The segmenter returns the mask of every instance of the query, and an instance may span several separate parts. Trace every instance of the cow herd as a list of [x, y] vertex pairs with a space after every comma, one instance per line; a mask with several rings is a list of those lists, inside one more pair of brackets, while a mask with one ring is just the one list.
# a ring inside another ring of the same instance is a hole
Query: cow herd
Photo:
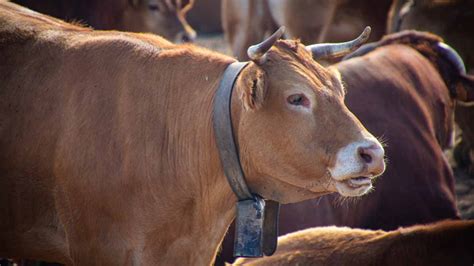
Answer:
[[[278, 248], [272, 257], [237, 259], [234, 264], [265, 265], [472, 265], [474, 261], [474, 222], [461, 220], [456, 204], [455, 177], [444, 151], [454, 148], [455, 161], [472, 175], [474, 171], [474, 92], [473, 57], [474, 38], [465, 25], [474, 22], [472, 0], [432, 1], [375, 0], [363, 1], [287, 0], [220, 0], [221, 10], [208, 8], [218, 3], [211, 0], [178, 0], [58, 1], [0, 0], [0, 259], [0, 263], [29, 264], [25, 259], [76, 265], [218, 265], [236, 260], [233, 256], [235, 205], [241, 198], [231, 181], [223, 153], [220, 126], [215, 126], [216, 113], [212, 106], [221, 101], [228, 101], [230, 137], [235, 143], [237, 163], [245, 179], [242, 184], [252, 195], [283, 204], [280, 211]], [[186, 18], [200, 3], [203, 14], [194, 14], [193, 20], [203, 22], [195, 28], [222, 29], [233, 57], [190, 44], [198, 36]], [[239, 61], [247, 61], [232, 81], [224, 78]], [[229, 98], [217, 97], [224, 84], [230, 84]], [[463, 133], [455, 144], [455, 122]], [[222, 25], [210, 25], [221, 19]]]

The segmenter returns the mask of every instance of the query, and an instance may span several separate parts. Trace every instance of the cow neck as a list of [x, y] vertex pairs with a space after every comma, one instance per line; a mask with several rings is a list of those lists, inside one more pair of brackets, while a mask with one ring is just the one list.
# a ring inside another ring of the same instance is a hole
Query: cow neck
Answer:
[[277, 244], [278, 228], [279, 203], [272, 201], [265, 201], [258, 195], [252, 194], [246, 182], [240, 161], [233, 128], [232, 117], [232, 96], [235, 83], [240, 73], [248, 64], [248, 62], [233, 62], [225, 70], [215, 96], [213, 108], [213, 124], [216, 142], [223, 171], [232, 190], [238, 199], [236, 217], [236, 226], [234, 248], [234, 256], [239, 257], [259, 257], [273, 254], [276, 249]]

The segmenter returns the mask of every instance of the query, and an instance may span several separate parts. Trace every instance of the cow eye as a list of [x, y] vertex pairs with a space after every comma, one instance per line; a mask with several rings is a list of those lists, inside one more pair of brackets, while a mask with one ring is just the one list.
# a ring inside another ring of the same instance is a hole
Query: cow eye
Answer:
[[149, 4], [148, 7], [150, 10], [155, 11], [159, 11], [159, 8], [157, 4]]
[[287, 99], [287, 102], [291, 105], [300, 106], [309, 107], [309, 101], [307, 97], [303, 94], [292, 94], [294, 95], [290, 95]]

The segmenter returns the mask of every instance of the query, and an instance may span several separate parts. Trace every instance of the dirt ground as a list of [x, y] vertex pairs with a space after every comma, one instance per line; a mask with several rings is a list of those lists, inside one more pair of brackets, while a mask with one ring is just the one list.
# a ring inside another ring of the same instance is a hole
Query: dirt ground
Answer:
[[[446, 152], [446, 154], [451, 164], [454, 168], [453, 169], [456, 179], [455, 187], [457, 198], [457, 205], [461, 215], [462, 219], [474, 219], [474, 177], [470, 177], [464, 169], [458, 169], [455, 164], [450, 151]], [[197, 40], [197, 44], [216, 51], [226, 54], [231, 55], [231, 51], [224, 39], [222, 35], [202, 35]]]

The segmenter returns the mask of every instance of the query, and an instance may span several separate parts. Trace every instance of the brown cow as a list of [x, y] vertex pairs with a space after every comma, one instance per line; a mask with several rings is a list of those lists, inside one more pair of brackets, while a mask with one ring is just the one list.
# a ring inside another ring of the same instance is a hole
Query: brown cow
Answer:
[[[344, 81], [350, 89], [347, 95], [346, 104], [376, 136], [381, 136], [387, 145], [386, 150], [389, 161], [386, 173], [376, 184], [375, 190], [360, 200], [343, 204], [332, 203], [331, 196], [318, 202], [312, 201], [286, 206], [282, 208], [282, 233], [290, 232], [316, 225], [341, 225], [362, 228], [391, 230], [401, 226], [432, 222], [449, 218], [459, 218], [455, 202], [454, 175], [442, 151], [452, 146], [453, 120], [454, 107], [458, 101], [474, 101], [474, 78], [460, 73], [452, 60], [442, 55], [437, 45], [442, 41], [439, 37], [426, 33], [406, 31], [398, 34], [389, 35], [364, 55], [344, 61], [336, 65], [342, 76]], [[314, 212], [308, 213], [308, 208], [313, 208]]]
[[91, 26], [96, 29], [107, 30], [120, 30], [138, 32], [148, 32], [160, 35], [171, 41], [185, 42], [194, 40], [196, 36], [195, 32], [185, 19], [186, 14], [193, 4], [193, 0], [70, 0], [66, 1], [60, 0], [13, 0], [11, 1], [45, 14], [69, 21], [78, 21]]
[[[388, 32], [395, 32], [401, 30], [412, 29], [432, 32], [442, 37], [459, 52], [464, 61], [468, 71], [474, 74], [474, 32], [472, 27], [465, 25], [474, 25], [474, 1], [468, 0], [434, 1], [416, 1], [395, 0], [391, 8], [390, 15], [388, 19]], [[466, 167], [472, 176], [474, 176], [474, 106], [458, 105], [456, 109], [456, 122], [462, 130], [462, 143], [455, 148], [455, 158], [459, 166]]]
[[411, 29], [431, 32], [440, 36], [459, 52], [468, 70], [474, 68], [474, 53], [472, 49], [474, 46], [474, 31], [469, 27], [464, 26], [474, 24], [474, 2], [469, 0], [452, 0], [448, 1], [424, 0], [419, 1], [417, 0], [394, 0], [390, 10], [390, 14], [387, 23], [387, 32], [390, 33]]
[[[236, 199], [224, 175], [215, 141], [211, 112], [216, 90], [225, 70], [235, 59], [191, 45], [175, 45], [155, 35], [93, 30], [68, 24], [7, 2], [0, 2], [0, 185], [0, 257], [31, 258], [80, 265], [204, 265], [212, 262], [220, 242], [235, 215], [234, 206]], [[337, 70], [323, 67], [311, 58], [328, 50], [347, 50], [347, 46], [305, 47], [297, 41], [279, 41], [275, 35], [261, 44], [248, 49], [253, 61], [248, 64], [237, 79], [232, 98], [232, 120], [241, 163], [250, 190], [266, 198], [284, 203], [295, 202], [336, 191], [346, 196], [360, 196], [372, 188], [371, 180], [384, 171], [383, 148], [344, 105], [344, 91]]]
[[[455, 87], [459, 89], [458, 94], [460, 100], [474, 100], [474, 79], [469, 76], [460, 76], [456, 67], [451, 66], [451, 61], [440, 56], [436, 48], [441, 39], [430, 34], [415, 32], [404, 32], [399, 34], [390, 35], [378, 43], [379, 47], [363, 56], [344, 61], [336, 65], [349, 89], [346, 98], [346, 104], [376, 136], [382, 137], [387, 145], [386, 149], [388, 162], [384, 177], [377, 181], [374, 191], [355, 202], [342, 202], [337, 196], [329, 195], [318, 199], [282, 206], [280, 218], [280, 233], [284, 234], [315, 226], [338, 225], [362, 228], [392, 230], [398, 227], [443, 220], [460, 218], [456, 206], [454, 186], [454, 178], [451, 168], [442, 151], [450, 146], [453, 129], [452, 125], [455, 100], [451, 94], [450, 89]], [[225, 260], [231, 261], [231, 239], [224, 241], [223, 255]], [[471, 92], [468, 98], [462, 98], [465, 93], [461, 89]], [[466, 87], [458, 86], [464, 81]]]
[[444, 221], [433, 224], [413, 226], [387, 232], [380, 230], [375, 231], [355, 229], [344, 227], [330, 227], [312, 228], [283, 236], [279, 238], [277, 252], [272, 256], [259, 259], [239, 259], [234, 265], [276, 266], [281, 265], [414, 265], [474, 265], [474, 221]]
[[373, 29], [371, 36], [371, 40], [378, 40], [385, 32], [386, 17], [392, 0], [372, 0], [366, 1], [344, 0], [331, 1], [327, 0], [263, 0], [259, 1], [247, 0], [234, 1], [230, 0], [223, 0], [222, 5], [222, 22], [227, 41], [230, 45], [233, 53], [240, 60], [248, 60], [245, 50], [250, 44], [261, 41], [264, 37], [282, 25], [287, 27], [287, 38], [300, 38], [303, 43], [309, 43], [346, 40], [355, 36], [366, 25], [371, 25]]

